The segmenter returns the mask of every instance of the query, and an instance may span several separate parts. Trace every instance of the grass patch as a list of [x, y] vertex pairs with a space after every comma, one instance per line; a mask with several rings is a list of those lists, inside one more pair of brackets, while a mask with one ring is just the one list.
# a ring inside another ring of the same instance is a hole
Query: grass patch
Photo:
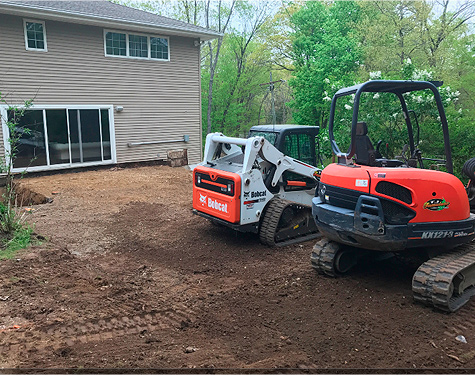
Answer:
[[30, 245], [32, 241], [32, 237], [33, 229], [29, 227], [19, 227], [12, 234], [11, 238], [5, 237], [2, 241], [2, 248], [0, 251], [0, 259], [12, 259], [18, 250], [25, 248]]

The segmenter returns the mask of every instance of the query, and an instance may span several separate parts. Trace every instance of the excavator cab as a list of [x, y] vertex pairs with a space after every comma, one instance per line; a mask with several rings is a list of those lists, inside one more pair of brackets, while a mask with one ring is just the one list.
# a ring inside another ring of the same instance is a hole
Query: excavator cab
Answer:
[[[439, 81], [402, 81], [375, 80], [339, 90], [334, 96], [331, 105], [329, 123], [329, 136], [333, 153], [338, 156], [338, 164], [357, 164], [375, 167], [399, 167], [403, 166], [425, 168], [425, 162], [436, 163], [449, 173], [453, 174], [453, 166], [447, 120], [438, 88], [443, 84]], [[375, 148], [368, 135], [368, 130], [371, 125], [359, 120], [361, 101], [363, 93], [380, 94], [387, 93], [394, 94], [401, 104], [401, 110], [407, 129], [407, 139], [401, 149], [401, 153], [395, 158], [389, 158], [387, 154], [383, 156], [380, 147], [383, 141], [379, 141]], [[419, 147], [419, 125], [414, 110], [409, 110], [404, 96], [412, 92], [429, 90], [433, 93], [435, 104], [437, 108], [442, 132], [444, 149], [444, 158], [424, 157]], [[351, 124], [351, 142], [346, 153], [341, 151], [335, 139], [334, 133], [335, 127], [335, 116], [338, 99], [351, 95], [354, 96], [354, 103]]]

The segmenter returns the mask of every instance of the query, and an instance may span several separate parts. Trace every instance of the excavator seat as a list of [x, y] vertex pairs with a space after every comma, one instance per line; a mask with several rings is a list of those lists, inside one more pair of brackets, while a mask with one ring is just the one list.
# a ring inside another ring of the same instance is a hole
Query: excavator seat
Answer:
[[355, 141], [356, 149], [356, 163], [369, 166], [376, 166], [376, 153], [373, 145], [370, 139], [367, 134], [368, 130], [366, 122], [358, 122], [356, 128], [356, 143]]
[[373, 145], [370, 139], [367, 134], [368, 130], [366, 122], [358, 122], [356, 129], [356, 153], [355, 151], [356, 159], [356, 163], [363, 165], [381, 167], [398, 167], [406, 165], [403, 161], [395, 159], [389, 159], [383, 158], [378, 150], [375, 150]]

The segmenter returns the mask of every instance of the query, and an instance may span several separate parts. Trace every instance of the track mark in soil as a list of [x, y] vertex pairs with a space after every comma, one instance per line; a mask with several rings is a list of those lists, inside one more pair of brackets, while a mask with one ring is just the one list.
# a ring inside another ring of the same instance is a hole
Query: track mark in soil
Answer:
[[195, 321], [196, 313], [184, 305], [179, 305], [179, 309], [166, 309], [154, 312], [131, 316], [123, 316], [90, 321], [84, 323], [76, 324], [62, 325], [56, 324], [44, 327], [40, 327], [36, 330], [17, 331], [16, 334], [5, 338], [4, 344], [12, 350], [19, 351], [36, 351], [46, 349], [50, 349], [57, 350], [65, 346], [73, 346], [80, 343], [84, 344], [94, 342], [98, 342], [124, 336], [149, 333], [156, 331], [187, 327]]
[[475, 309], [475, 300], [471, 300], [463, 307], [454, 314], [455, 316], [447, 330], [443, 333], [452, 339], [455, 336], [469, 332], [473, 332], [475, 325], [475, 317], [474, 313]]

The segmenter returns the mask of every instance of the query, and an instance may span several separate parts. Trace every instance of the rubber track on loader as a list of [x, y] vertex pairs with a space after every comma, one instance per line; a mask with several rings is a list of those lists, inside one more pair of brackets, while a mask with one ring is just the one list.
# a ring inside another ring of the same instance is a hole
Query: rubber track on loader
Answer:
[[312, 266], [318, 273], [333, 277], [336, 277], [337, 275], [334, 268], [334, 260], [336, 255], [339, 250], [339, 245], [336, 243], [326, 238], [323, 238], [315, 244], [312, 251], [311, 258], [311, 262]]
[[448, 253], [440, 255], [429, 260], [421, 265], [414, 275], [412, 285], [414, 300], [423, 304], [448, 312], [454, 312], [464, 305], [471, 297], [475, 295], [475, 286], [471, 286], [465, 289], [461, 295], [455, 295], [452, 284], [456, 275], [472, 266], [475, 267], [475, 241], [459, 247]]
[[[278, 198], [274, 198], [269, 203], [263, 219], [259, 233], [260, 240], [264, 245], [280, 247], [314, 239], [320, 236], [320, 235], [315, 225], [315, 232], [311, 231], [303, 234], [300, 232], [299, 236], [280, 241], [276, 240], [276, 234], [279, 228], [279, 224], [282, 214], [287, 207], [294, 206], [299, 213], [306, 212], [308, 215], [308, 222], [314, 225], [313, 219], [311, 215], [311, 208], [307, 206], [299, 204], [286, 200]], [[291, 227], [293, 225], [287, 225]]]

